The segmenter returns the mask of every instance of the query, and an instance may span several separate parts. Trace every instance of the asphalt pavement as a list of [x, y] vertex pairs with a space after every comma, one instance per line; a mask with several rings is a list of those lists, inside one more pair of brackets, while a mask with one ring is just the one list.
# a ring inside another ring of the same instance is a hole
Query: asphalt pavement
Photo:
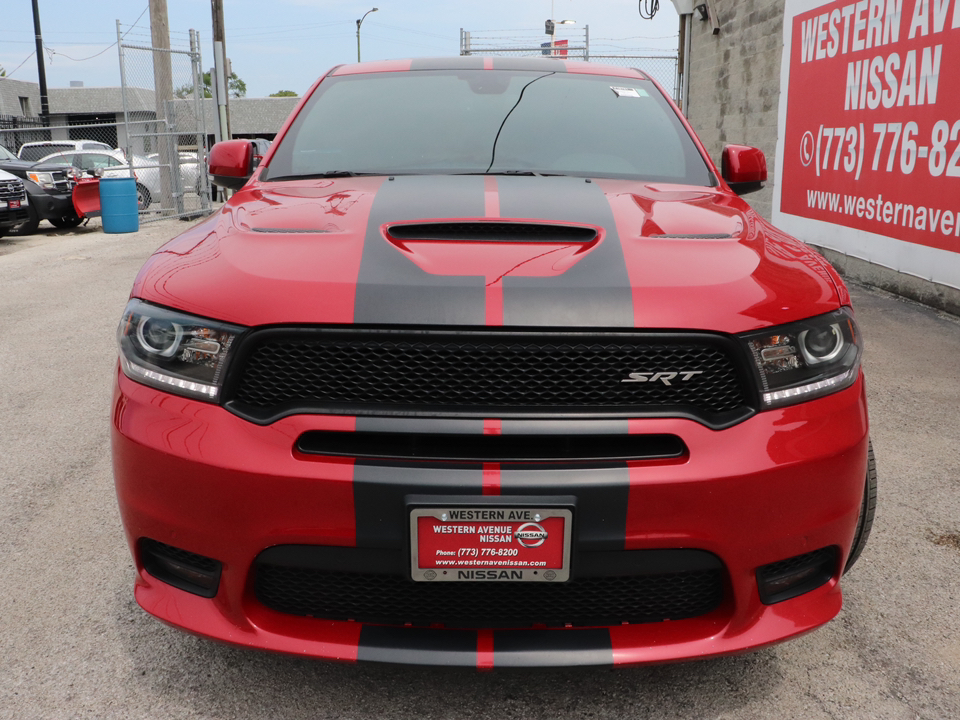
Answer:
[[881, 487], [873, 537], [854, 570], [844, 580], [845, 610], [829, 625], [797, 640], [744, 656], [655, 667], [478, 673], [463, 670], [337, 664], [235, 649], [184, 634], [149, 618], [133, 601], [133, 571], [114, 498], [109, 445], [110, 392], [116, 356], [115, 329], [136, 272], [150, 252], [188, 225], [173, 219], [143, 225], [137, 234], [105, 235], [96, 224], [64, 232], [45, 226], [33, 237], [0, 239], [0, 699], [0, 719], [71, 718], [257, 718], [603, 718], [956, 720], [960, 711], [960, 319], [865, 288], [851, 287], [866, 346], [865, 369]]

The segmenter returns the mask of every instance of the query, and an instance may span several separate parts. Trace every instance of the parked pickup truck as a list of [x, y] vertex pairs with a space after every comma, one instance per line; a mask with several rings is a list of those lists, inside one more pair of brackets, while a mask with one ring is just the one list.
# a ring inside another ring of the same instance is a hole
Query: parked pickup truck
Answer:
[[20, 225], [17, 232], [22, 235], [35, 233], [41, 220], [47, 220], [56, 227], [62, 228], [74, 227], [81, 222], [74, 209], [72, 201], [72, 192], [78, 172], [68, 164], [53, 162], [39, 162], [20, 159], [6, 148], [0, 146], [0, 169], [19, 177], [23, 182], [29, 201], [27, 218]]

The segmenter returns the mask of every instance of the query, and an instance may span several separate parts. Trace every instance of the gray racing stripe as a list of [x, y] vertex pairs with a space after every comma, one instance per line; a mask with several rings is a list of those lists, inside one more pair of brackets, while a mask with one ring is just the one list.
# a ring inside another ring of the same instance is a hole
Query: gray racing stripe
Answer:
[[446, 58], [418, 58], [413, 60], [409, 70], [424, 70], [477, 69], [482, 70], [484, 66], [484, 58], [481, 56], [464, 56], [453, 60]]
[[598, 247], [561, 275], [550, 277], [504, 277], [504, 325], [551, 327], [634, 327], [634, 309], [630, 282], [612, 210], [604, 193], [597, 184], [586, 182], [583, 178], [561, 177], [509, 177], [497, 177], [501, 218], [527, 218], [558, 222], [584, 223], [605, 228], [606, 237]]
[[477, 632], [470, 630], [455, 630], [424, 628], [407, 628], [364, 625], [361, 630], [358, 646], [358, 660], [421, 665], [475, 667], [477, 655]]
[[582, 468], [557, 468], [550, 470], [505, 468], [500, 471], [500, 496], [519, 495], [543, 496], [572, 495], [576, 497], [573, 544], [578, 552], [592, 552], [622, 550], [625, 544], [627, 517], [627, 505], [630, 492], [629, 470], [624, 463], [617, 466]]
[[414, 220], [475, 218], [484, 216], [484, 179], [479, 176], [398, 176], [383, 183], [374, 201], [369, 218], [357, 284], [354, 323], [380, 324], [445, 325], [483, 325], [485, 321], [485, 290], [483, 277], [432, 274], [423, 270], [381, 235], [381, 224]]
[[494, 667], [563, 667], [605, 665], [613, 665], [613, 648], [609, 631], [605, 628], [579, 628], [558, 630], [524, 630], [494, 631]]
[[355, 464], [353, 482], [356, 523], [356, 547], [408, 549], [409, 518], [405, 497], [410, 494], [429, 495], [482, 495], [483, 468], [469, 469], [446, 467], [434, 470], [398, 465], [379, 465], [359, 459]]

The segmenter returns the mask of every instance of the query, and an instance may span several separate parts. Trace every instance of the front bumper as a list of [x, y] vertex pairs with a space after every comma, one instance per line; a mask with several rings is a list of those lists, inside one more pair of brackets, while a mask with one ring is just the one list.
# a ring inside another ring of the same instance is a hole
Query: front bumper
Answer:
[[72, 200], [72, 189], [68, 191], [60, 191], [56, 190], [46, 191], [38, 188], [38, 192], [29, 194], [29, 201], [41, 220], [52, 218], [58, 219], [77, 215]]
[[[216, 406], [180, 398], [137, 384], [119, 373], [113, 408], [114, 469], [121, 512], [137, 565], [136, 599], [147, 612], [183, 630], [238, 645], [331, 659], [473, 666], [559, 666], [661, 662], [745, 652], [807, 632], [832, 619], [841, 609], [839, 577], [854, 534], [866, 470], [867, 420], [863, 381], [840, 393], [792, 407], [762, 413], [720, 432], [684, 419], [534, 422], [536, 433], [588, 434], [618, 427], [629, 434], [668, 433], [680, 437], [689, 451], [680, 459], [627, 462], [618, 467], [513, 468], [381, 465], [298, 453], [293, 443], [310, 430], [357, 431], [356, 418], [295, 415], [265, 426], [253, 425]], [[255, 588], [255, 561], [265, 549], [281, 546], [340, 548], [367, 558], [406, 552], [407, 495], [460, 495], [467, 501], [493, 491], [504, 496], [573, 496], [577, 503], [574, 574], [599, 555], [663, 549], [697, 549], [718, 556], [724, 567], [723, 601], [713, 610], [689, 619], [589, 627], [443, 628], [320, 619], [278, 612], [259, 602]], [[214, 598], [204, 598], [162, 582], [145, 570], [138, 542], [143, 537], [218, 560], [223, 566]], [[827, 547], [838, 550], [832, 577], [814, 590], [772, 605], [761, 603], [756, 574], [759, 567]], [[392, 419], [379, 428], [423, 432], [426, 421]], [[477, 425], [435, 420], [439, 432], [474, 432]], [[502, 432], [524, 432], [523, 422], [503, 423]]]

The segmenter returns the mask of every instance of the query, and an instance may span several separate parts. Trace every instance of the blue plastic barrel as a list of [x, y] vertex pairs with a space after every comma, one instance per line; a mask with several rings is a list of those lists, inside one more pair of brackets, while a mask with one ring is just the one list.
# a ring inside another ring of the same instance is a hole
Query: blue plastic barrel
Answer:
[[139, 231], [139, 221], [136, 182], [135, 178], [127, 177], [102, 177], [99, 183], [101, 206], [102, 225], [104, 233], [125, 233]]

